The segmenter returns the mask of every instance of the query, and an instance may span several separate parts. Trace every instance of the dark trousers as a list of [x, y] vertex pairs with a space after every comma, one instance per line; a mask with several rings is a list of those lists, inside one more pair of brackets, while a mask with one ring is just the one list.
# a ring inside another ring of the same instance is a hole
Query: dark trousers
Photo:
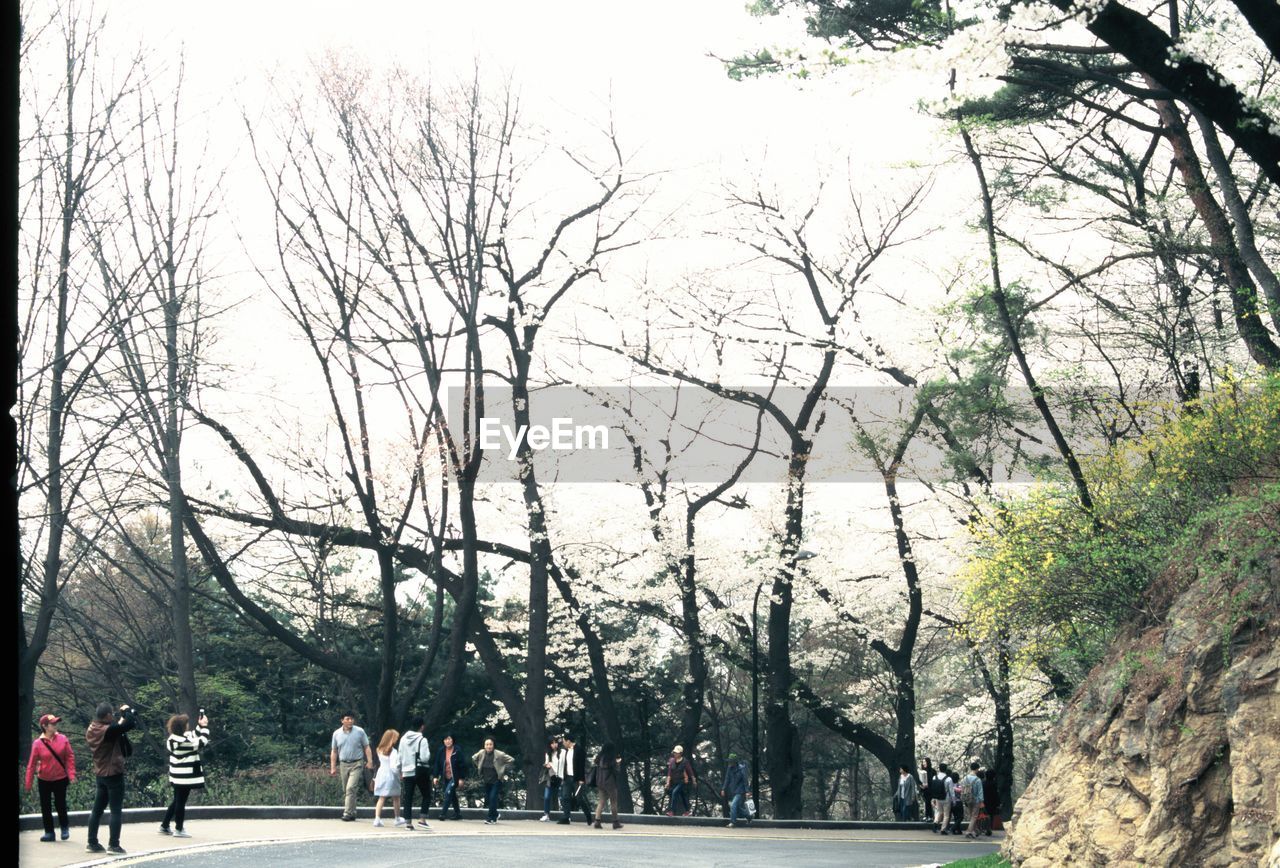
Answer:
[[191, 787], [185, 786], [174, 786], [174, 793], [173, 798], [166, 811], [162, 825], [167, 828], [172, 820], [177, 830], [183, 830], [186, 803], [191, 791]]
[[681, 815], [690, 811], [689, 801], [685, 791], [685, 785], [682, 781], [671, 788], [669, 810], [676, 815]]
[[485, 804], [488, 811], [487, 818], [491, 821], [496, 821], [502, 792], [502, 783], [500, 779], [486, 784]]
[[441, 818], [444, 819], [448, 812], [450, 803], [452, 802], [454, 814], [454, 819], [460, 819], [460, 808], [457, 793], [457, 779], [448, 779], [445, 784], [442, 799], [442, 805]]
[[420, 794], [421, 812], [424, 822], [428, 813], [431, 800], [431, 778], [429, 772], [423, 771], [402, 778], [402, 803], [405, 821], [412, 824], [413, 816], [413, 806], [415, 790]]
[[57, 781], [46, 781], [37, 779], [44, 830], [48, 834], [54, 834], [53, 815], [53, 807], [56, 803], [56, 806], [60, 828], [65, 829], [69, 827], [67, 803], [67, 792], [69, 781], [66, 777]]
[[122, 806], [124, 791], [124, 773], [115, 775], [97, 777], [96, 797], [89, 816], [87, 840], [89, 844], [97, 844], [99, 827], [103, 812], [109, 808], [110, 812], [109, 825], [109, 845], [119, 846], [122, 817]]
[[[572, 810], [579, 806], [583, 812], [584, 820], [589, 824], [593, 822], [590, 810], [590, 805], [586, 797], [585, 785], [567, 778], [561, 785], [561, 805], [563, 812], [563, 819], [567, 821], [571, 819]], [[574, 794], [581, 785], [582, 790]]]

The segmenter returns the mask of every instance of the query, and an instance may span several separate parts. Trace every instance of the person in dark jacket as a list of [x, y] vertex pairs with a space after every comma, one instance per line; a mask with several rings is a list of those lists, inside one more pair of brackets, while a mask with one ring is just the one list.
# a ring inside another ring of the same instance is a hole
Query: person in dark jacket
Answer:
[[613, 830], [621, 829], [623, 825], [618, 822], [618, 800], [619, 786], [622, 779], [622, 758], [611, 744], [605, 744], [595, 762], [595, 783], [599, 793], [595, 814], [594, 828], [602, 829], [601, 820], [606, 800], [610, 805]]
[[917, 774], [918, 784], [918, 790], [920, 798], [922, 819], [926, 822], [933, 823], [932, 800], [928, 793], [930, 781], [934, 778], [935, 772], [930, 757], [924, 757]]
[[673, 749], [669, 760], [666, 786], [670, 794], [669, 808], [665, 815], [670, 816], [689, 816], [691, 812], [689, 794], [695, 790], [697, 782], [696, 772], [692, 763], [685, 755], [683, 747], [677, 744]]
[[561, 805], [564, 815], [557, 823], [564, 825], [570, 824], [572, 811], [577, 807], [581, 807], [586, 822], [591, 825], [592, 821], [589, 802], [585, 792], [586, 769], [585, 752], [577, 747], [572, 737], [567, 734], [562, 737], [563, 748], [557, 762], [557, 774], [562, 779], [561, 790]]
[[441, 819], [446, 821], [450, 802], [453, 806], [453, 820], [460, 820], [460, 808], [457, 792], [458, 787], [462, 785], [466, 778], [469, 770], [466, 760], [462, 753], [455, 745], [453, 735], [447, 735], [444, 739], [440, 750], [436, 753], [434, 763], [435, 769], [434, 784], [438, 788], [444, 783]]
[[[86, 740], [91, 749], [97, 786], [95, 800], [88, 820], [87, 851], [94, 853], [109, 852], [122, 856], [126, 851], [120, 846], [125, 769], [125, 760], [133, 751], [126, 734], [137, 726], [136, 714], [130, 706], [123, 705], [114, 713], [111, 704], [104, 702], [97, 706], [94, 719], [86, 729]], [[98, 842], [98, 831], [103, 813], [109, 807], [109, 846], [105, 848]]]
[[744, 809], [745, 800], [752, 797], [749, 783], [750, 773], [747, 762], [740, 759], [736, 753], [731, 753], [728, 758], [729, 763], [725, 773], [721, 797], [730, 799], [729, 809], [730, 817], [729, 828], [737, 828], [740, 812], [747, 822], [751, 821], [750, 813]]

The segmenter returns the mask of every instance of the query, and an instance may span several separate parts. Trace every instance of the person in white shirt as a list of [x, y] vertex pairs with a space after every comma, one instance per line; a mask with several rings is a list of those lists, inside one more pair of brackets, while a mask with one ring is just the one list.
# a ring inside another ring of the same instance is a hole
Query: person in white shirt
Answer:
[[419, 715], [411, 719], [411, 729], [405, 732], [400, 740], [399, 751], [402, 782], [402, 795], [407, 831], [415, 830], [412, 811], [415, 789], [421, 794], [422, 809], [418, 827], [428, 828], [426, 818], [431, 800], [431, 771], [429, 742], [423, 735], [424, 719]]

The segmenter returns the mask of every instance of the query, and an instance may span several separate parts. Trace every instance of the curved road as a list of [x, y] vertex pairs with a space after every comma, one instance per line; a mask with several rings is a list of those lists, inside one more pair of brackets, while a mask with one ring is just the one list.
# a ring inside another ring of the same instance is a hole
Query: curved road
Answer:
[[995, 852], [997, 844], [929, 836], [814, 838], [764, 836], [647, 834], [643, 832], [580, 834], [531, 834], [499, 828], [476, 835], [411, 834], [255, 844], [233, 844], [114, 860], [114, 864], [144, 864], [152, 868], [305, 868], [313, 866], [366, 866], [370, 868], [406, 868], [425, 865], [498, 864], [505, 866], [539, 866], [557, 864], [651, 868], [655, 865], [756, 866], [859, 866], [863, 868], [900, 868], [941, 863]]

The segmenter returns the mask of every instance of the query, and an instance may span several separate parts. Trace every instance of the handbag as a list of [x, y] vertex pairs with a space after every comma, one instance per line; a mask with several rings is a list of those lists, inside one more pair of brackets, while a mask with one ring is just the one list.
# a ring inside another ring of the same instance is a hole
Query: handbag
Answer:
[[754, 818], [756, 814], [756, 806], [753, 798], [748, 798], [745, 802], [745, 807], [749, 816]]

